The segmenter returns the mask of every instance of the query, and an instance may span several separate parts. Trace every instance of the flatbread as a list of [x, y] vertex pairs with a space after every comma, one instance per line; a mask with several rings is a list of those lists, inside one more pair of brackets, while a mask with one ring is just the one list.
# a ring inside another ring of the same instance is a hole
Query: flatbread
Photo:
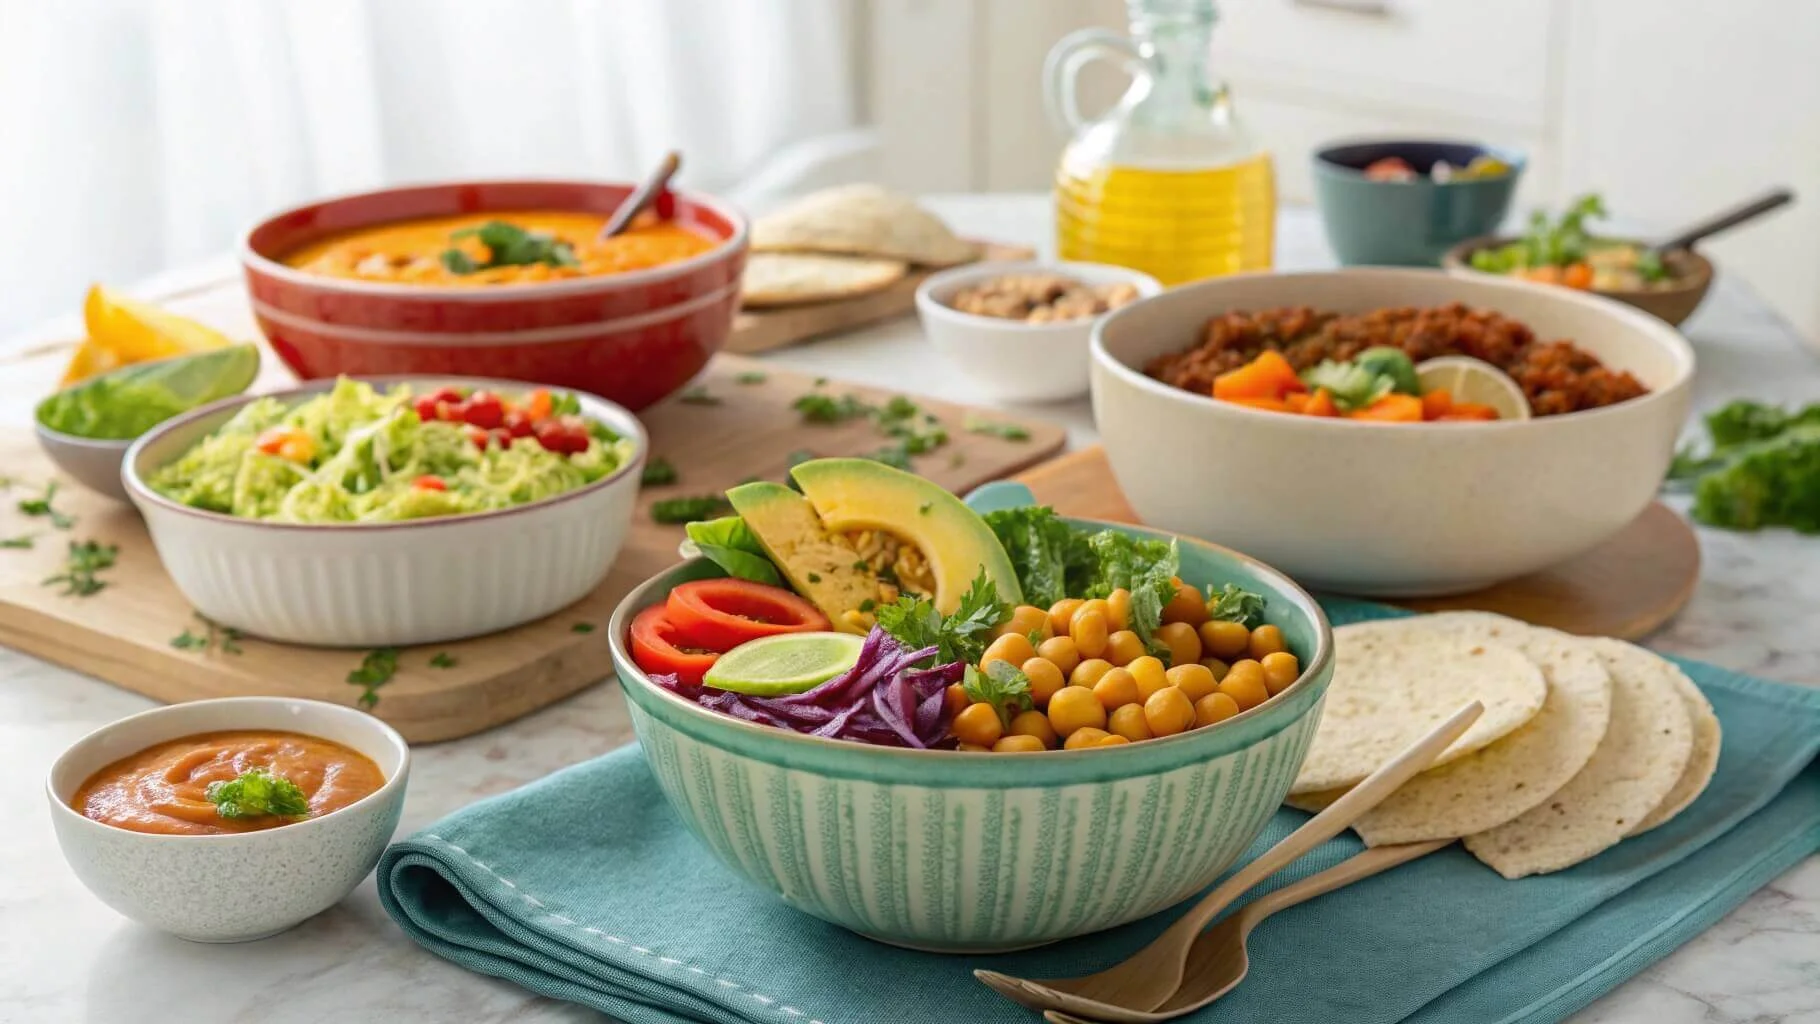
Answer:
[[930, 266], [947, 266], [977, 259], [978, 247], [955, 236], [941, 220], [908, 197], [872, 184], [857, 184], [819, 191], [753, 222], [750, 245], [753, 252], [799, 252], [845, 254], [893, 259]]
[[[1353, 829], [1371, 846], [1456, 838], [1491, 829], [1519, 817], [1563, 787], [1592, 757], [1606, 731], [1610, 719], [1612, 682], [1596, 651], [1577, 637], [1488, 613], [1462, 612], [1428, 615], [1410, 621], [1409, 629], [1437, 638], [1511, 644], [1540, 669], [1547, 684], [1547, 697], [1535, 717], [1497, 742], [1453, 762], [1418, 775], [1353, 824]], [[1328, 805], [1345, 790], [1307, 794], [1295, 805], [1314, 810]]]
[[1505, 825], [1464, 838], [1466, 850], [1508, 879], [1563, 869], [1586, 860], [1619, 842], [1667, 798], [1679, 780], [1692, 754], [1692, 727], [1683, 696], [1656, 656], [1623, 641], [1593, 638], [1583, 642], [1596, 651], [1613, 681], [1611, 722], [1598, 748], [1582, 770], [1546, 801]]
[[1671, 819], [1697, 799], [1707, 786], [1716, 770], [1721, 748], [1721, 726], [1708, 700], [1693, 681], [1675, 665], [1665, 659], [1658, 659], [1681, 696], [1689, 714], [1692, 733], [1692, 746], [1688, 763], [1666, 798], [1626, 835], [1634, 836], [1655, 828]]
[[754, 253], [749, 256], [742, 280], [742, 304], [749, 307], [771, 307], [836, 300], [876, 291], [901, 280], [908, 271], [903, 261], [810, 254]]
[[1506, 644], [1454, 638], [1437, 638], [1406, 628], [1406, 623], [1372, 622], [1336, 628], [1336, 664], [1319, 725], [1291, 794], [1302, 794], [1353, 786], [1475, 698], [1486, 710], [1470, 728], [1435, 760], [1438, 766], [1480, 749], [1515, 730], [1539, 713], [1547, 693], [1541, 671], [1518, 650]]

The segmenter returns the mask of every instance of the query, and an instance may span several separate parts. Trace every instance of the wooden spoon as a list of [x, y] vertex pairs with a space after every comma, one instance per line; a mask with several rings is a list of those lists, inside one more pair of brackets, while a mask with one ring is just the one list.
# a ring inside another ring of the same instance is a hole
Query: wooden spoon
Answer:
[[[1367, 850], [1327, 870], [1255, 899], [1197, 938], [1189, 952], [1184, 981], [1174, 995], [1154, 1012], [1126, 1011], [1107, 1020], [1149, 1022], [1163, 1021], [1207, 1006], [1237, 986], [1248, 973], [1247, 937], [1258, 924], [1273, 914], [1451, 845], [1451, 839], [1380, 847]], [[1051, 1009], [1044, 1016], [1052, 1024], [1090, 1024], [1094, 1022]]]
[[1682, 231], [1665, 241], [1651, 247], [1659, 254], [1691, 248], [1696, 242], [1730, 229], [1794, 201], [1794, 193], [1786, 188], [1776, 188], [1749, 202], [1714, 216]]
[[975, 970], [976, 978], [1012, 1000], [1037, 1010], [1055, 1009], [1100, 1020], [1148, 1019], [1128, 1016], [1133, 1011], [1151, 1013], [1163, 1006], [1182, 985], [1189, 951], [1211, 919], [1255, 885], [1321, 843], [1340, 833], [1417, 773], [1425, 769], [1484, 712], [1482, 703], [1473, 700], [1269, 850], [1220, 884], [1151, 943], [1125, 961], [1099, 973], [1077, 978], [1029, 980], [987, 970]]
[[632, 223], [636, 216], [649, 206], [667, 187], [669, 182], [680, 168], [680, 152], [670, 151], [645, 181], [618, 206], [599, 232], [598, 238], [603, 241], [624, 232]]

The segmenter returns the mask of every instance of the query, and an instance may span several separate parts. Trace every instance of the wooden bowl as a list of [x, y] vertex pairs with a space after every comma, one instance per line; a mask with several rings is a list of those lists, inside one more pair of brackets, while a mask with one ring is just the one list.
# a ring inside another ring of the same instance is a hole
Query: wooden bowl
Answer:
[[[1714, 269], [1710, 261], [1693, 250], [1678, 250], [1664, 255], [1664, 262], [1672, 274], [1673, 285], [1667, 288], [1643, 290], [1595, 290], [1590, 293], [1618, 301], [1652, 314], [1672, 325], [1678, 325], [1692, 314], [1704, 298], [1713, 280]], [[1478, 250], [1500, 246], [1519, 240], [1514, 237], [1486, 236], [1465, 241], [1453, 247], [1443, 256], [1442, 265], [1449, 273], [1458, 276], [1474, 276], [1486, 273], [1471, 267], [1471, 257]]]

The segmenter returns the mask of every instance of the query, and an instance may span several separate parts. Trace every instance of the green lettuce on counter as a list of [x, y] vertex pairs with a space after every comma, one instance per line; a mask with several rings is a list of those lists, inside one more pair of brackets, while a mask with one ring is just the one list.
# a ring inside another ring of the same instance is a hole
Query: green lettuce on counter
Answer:
[[1693, 445], [1678, 453], [1669, 471], [1669, 482], [1693, 490], [1692, 518], [1707, 525], [1743, 531], [1783, 525], [1804, 533], [1820, 533], [1820, 403], [1795, 411], [1739, 399], [1708, 415], [1705, 420], [1710, 442], [1698, 450]]

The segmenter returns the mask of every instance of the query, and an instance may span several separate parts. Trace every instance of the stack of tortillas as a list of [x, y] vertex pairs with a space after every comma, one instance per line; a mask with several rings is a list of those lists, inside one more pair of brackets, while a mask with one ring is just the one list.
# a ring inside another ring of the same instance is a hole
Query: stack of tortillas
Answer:
[[751, 233], [751, 251], [744, 274], [742, 302], [749, 307], [771, 307], [842, 299], [882, 289], [905, 277], [911, 265], [940, 267], [976, 260], [979, 247], [954, 235], [940, 219], [905, 196], [871, 184], [840, 186], [815, 193], [754, 221]]
[[1487, 613], [1457, 612], [1356, 624], [1335, 629], [1337, 663], [1323, 716], [1288, 803], [1311, 811], [1325, 806], [1469, 700], [1483, 701], [1485, 714], [1428, 769], [1358, 820], [1353, 828], [1371, 846], [1461, 837], [1468, 852], [1509, 879], [1565, 869], [1669, 820], [1700, 795], [1718, 765], [1720, 724], [1700, 690], [1672, 662], [1624, 641], [1574, 636]]

